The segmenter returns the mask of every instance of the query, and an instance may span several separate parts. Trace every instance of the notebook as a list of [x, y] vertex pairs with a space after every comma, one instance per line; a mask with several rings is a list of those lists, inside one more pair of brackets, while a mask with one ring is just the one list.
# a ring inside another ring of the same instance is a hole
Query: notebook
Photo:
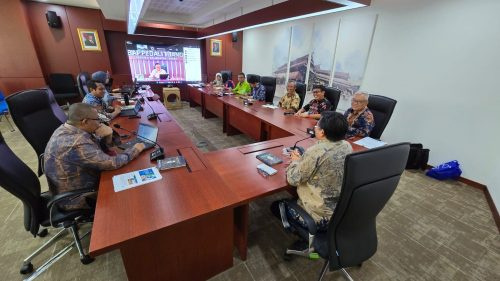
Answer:
[[121, 109], [120, 116], [132, 116], [137, 115], [141, 108], [141, 104], [140, 102], [136, 102], [134, 105], [122, 106], [121, 105]]
[[271, 166], [278, 164], [283, 162], [282, 159], [270, 153], [266, 152], [267, 153], [263, 153], [256, 155], [256, 158], [268, 165]]
[[135, 145], [137, 143], [144, 143], [145, 145], [145, 149], [147, 149], [151, 148], [155, 146], [155, 144], [148, 140], [156, 141], [158, 133], [158, 127], [143, 123], [140, 123], [137, 132], [137, 137], [129, 142], [120, 144], [118, 147], [122, 149], [126, 149], [131, 147]]

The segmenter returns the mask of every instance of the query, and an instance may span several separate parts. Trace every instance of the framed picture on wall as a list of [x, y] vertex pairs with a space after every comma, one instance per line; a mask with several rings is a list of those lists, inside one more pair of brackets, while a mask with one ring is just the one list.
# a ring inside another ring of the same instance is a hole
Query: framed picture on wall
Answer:
[[99, 40], [97, 30], [91, 29], [85, 29], [77, 28], [77, 31], [78, 35], [81, 45], [83, 51], [101, 51], [100, 41]]
[[222, 40], [214, 39], [210, 39], [210, 55], [213, 56], [222, 56]]

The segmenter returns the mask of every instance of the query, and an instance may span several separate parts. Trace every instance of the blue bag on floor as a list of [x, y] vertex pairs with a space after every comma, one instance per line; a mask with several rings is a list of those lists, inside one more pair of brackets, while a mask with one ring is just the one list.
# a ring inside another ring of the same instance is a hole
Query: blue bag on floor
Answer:
[[452, 179], [456, 179], [460, 176], [462, 172], [459, 166], [459, 165], [458, 161], [454, 160], [449, 162], [441, 164], [427, 171], [426, 175], [439, 180]]

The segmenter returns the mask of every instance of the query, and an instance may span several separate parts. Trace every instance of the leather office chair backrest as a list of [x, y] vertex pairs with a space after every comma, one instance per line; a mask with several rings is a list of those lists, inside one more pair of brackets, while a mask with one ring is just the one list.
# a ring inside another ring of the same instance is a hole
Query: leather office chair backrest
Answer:
[[265, 101], [269, 103], [272, 103], [275, 95], [276, 87], [276, 77], [264, 76], [263, 75], [260, 79], [260, 83], [265, 86], [266, 92], [266, 99]]
[[81, 97], [84, 98], [87, 93], [88, 95], [89, 91], [87, 85], [87, 83], [90, 79], [90, 74], [87, 72], [82, 72], [77, 75], [77, 83], [79, 92]]
[[36, 89], [18, 92], [5, 98], [9, 106], [12, 118], [20, 131], [36, 152], [39, 158], [39, 166], [38, 175], [42, 174], [41, 166], [43, 159], [40, 159], [40, 155], [44, 153], [47, 144], [54, 131], [67, 120], [67, 116], [58, 105], [50, 89]]
[[260, 82], [261, 77], [259, 75], [251, 74], [247, 74], [246, 77], [246, 81], [248, 81], [248, 82], [252, 80], [253, 79], [254, 79], [259, 82]]
[[328, 228], [330, 271], [358, 265], [372, 256], [377, 249], [376, 217], [383, 208], [394, 192], [405, 168], [410, 147], [408, 143], [399, 143], [348, 155], [345, 160], [342, 190], [335, 211]]
[[0, 160], [0, 186], [19, 199], [23, 202], [24, 212], [24, 228], [35, 236], [39, 229], [41, 219], [39, 214], [43, 214], [44, 207], [41, 198], [41, 190], [40, 183], [37, 177], [29, 167], [19, 159], [7, 145], [3, 137], [0, 132]]
[[336, 110], [340, 100], [341, 92], [339, 89], [331, 87], [325, 87], [325, 98], [329, 100], [332, 106], [330, 110], [334, 111]]
[[220, 71], [220, 72], [222, 76], [223, 82], [226, 83], [228, 79], [229, 80], [233, 80], [232, 78], [232, 74], [231, 70], [224, 70]]
[[370, 93], [369, 98], [368, 107], [372, 113], [374, 117], [375, 125], [370, 134], [370, 138], [371, 137], [379, 140], [392, 115], [397, 102], [396, 100], [384, 96], [376, 95], [371, 95]]
[[73, 77], [72, 74], [66, 73], [53, 73], [49, 75], [49, 85], [52, 90], [55, 94], [63, 94], [76, 93], [78, 92], [76, 87], [75, 86], [75, 82]]
[[300, 98], [300, 100], [299, 109], [303, 107], [304, 102], [306, 93], [306, 84], [300, 82], [296, 82], [296, 91]]

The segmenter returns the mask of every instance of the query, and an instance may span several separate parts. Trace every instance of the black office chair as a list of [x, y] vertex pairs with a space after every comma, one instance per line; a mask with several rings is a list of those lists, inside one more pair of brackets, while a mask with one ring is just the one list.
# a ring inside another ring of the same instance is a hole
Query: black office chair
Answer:
[[299, 82], [296, 82], [296, 91], [300, 98], [299, 110], [303, 106], [305, 98], [307, 85], [303, 83]]
[[409, 143], [398, 143], [347, 155], [345, 161], [343, 182], [340, 197], [328, 226], [327, 232], [317, 232], [315, 223], [311, 216], [294, 202], [290, 201], [286, 203], [292, 205], [294, 209], [298, 211], [308, 225], [308, 230], [292, 221], [288, 221], [286, 215], [281, 216], [284, 225], [296, 233], [307, 242], [306, 250], [287, 250], [286, 255], [296, 254], [302, 256], [314, 258], [318, 255], [325, 260], [319, 279], [320, 281], [328, 270], [340, 270], [352, 281], [345, 268], [358, 266], [375, 254], [377, 247], [376, 218], [396, 189], [406, 164], [410, 147]]
[[373, 114], [375, 123], [374, 127], [370, 133], [369, 137], [376, 139], [380, 139], [380, 138], [392, 115], [397, 102], [396, 100], [384, 96], [376, 95], [369, 95], [368, 107]]
[[20, 131], [33, 148], [39, 157], [38, 174], [39, 176], [43, 174], [43, 153], [48, 142], [54, 131], [67, 120], [67, 116], [58, 105], [50, 89], [35, 89], [18, 92], [6, 98], [14, 122]]
[[329, 100], [332, 106], [330, 110], [333, 111], [335, 111], [336, 110], [340, 100], [341, 92], [339, 89], [331, 87], [325, 87], [325, 98]]
[[33, 272], [34, 268], [31, 262], [35, 257], [50, 246], [58, 239], [67, 233], [65, 229], [72, 233], [74, 241], [52, 257], [34, 272], [30, 277], [36, 277], [48, 268], [52, 263], [56, 261], [69, 251], [76, 244], [78, 250], [80, 255], [81, 263], [86, 264], [91, 263], [94, 259], [87, 255], [83, 250], [80, 239], [88, 235], [90, 231], [79, 237], [78, 228], [80, 224], [91, 222], [93, 217], [92, 210], [60, 211], [56, 204], [64, 199], [67, 199], [85, 193], [94, 191], [90, 189], [77, 190], [52, 196], [48, 192], [41, 193], [40, 183], [37, 177], [29, 167], [19, 159], [7, 145], [3, 137], [0, 133], [0, 173], [0, 186], [13, 195], [22, 201], [24, 209], [24, 226], [26, 230], [31, 233], [34, 237], [38, 236], [43, 237], [48, 233], [47, 228], [40, 231], [40, 227], [46, 228], [51, 227], [58, 228], [62, 228], [59, 232], [23, 261], [23, 264], [20, 270], [20, 274], [27, 274]]
[[266, 97], [265, 101], [268, 103], [272, 103], [275, 95], [276, 87], [276, 77], [264, 76], [263, 75], [260, 79], [260, 83], [265, 86], [266, 92]]
[[232, 71], [230, 70], [224, 70], [220, 71], [224, 84], [228, 80], [232, 80]]
[[89, 92], [87, 85], [87, 83], [91, 78], [90, 74], [87, 72], [82, 72], [77, 75], [77, 83], [79, 92], [82, 99], [86, 96]]
[[80, 96], [77, 86], [72, 75], [67, 73], [53, 73], [49, 75], [49, 85], [53, 92], [55, 97], [59, 101], [61, 100], [67, 102], [68, 104], [70, 99], [76, 98]]
[[261, 77], [259, 75], [251, 74], [247, 74], [246, 76], [246, 80], [249, 81], [255, 80], [256, 81], [260, 82]]

